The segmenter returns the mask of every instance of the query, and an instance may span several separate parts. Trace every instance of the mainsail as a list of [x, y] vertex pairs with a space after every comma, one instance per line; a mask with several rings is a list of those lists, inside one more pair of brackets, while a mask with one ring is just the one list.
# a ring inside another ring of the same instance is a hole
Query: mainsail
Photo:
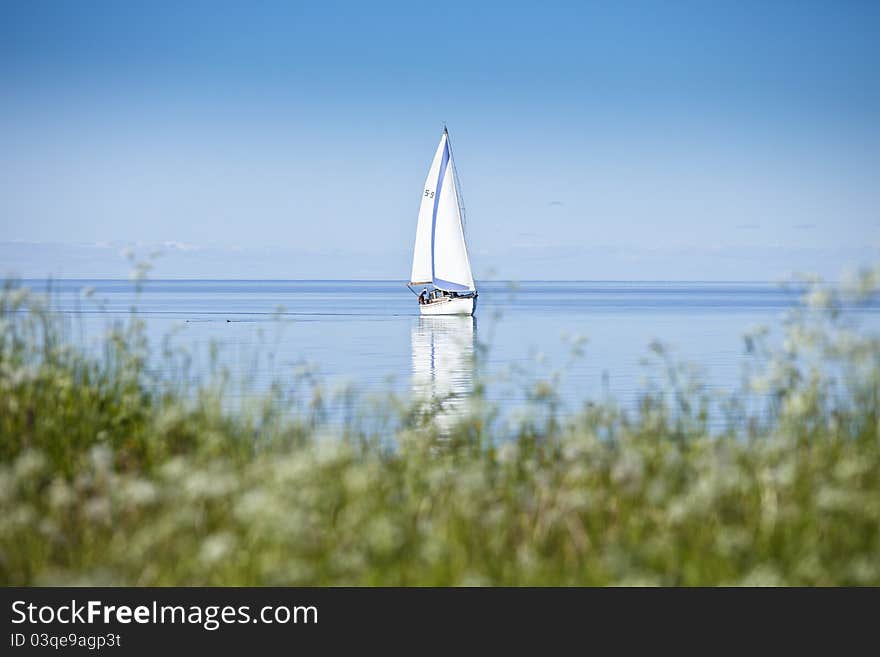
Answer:
[[410, 284], [430, 284], [442, 290], [460, 292], [474, 292], [475, 287], [465, 242], [453, 160], [448, 139], [448, 133], [445, 128], [424, 185], [417, 229]]

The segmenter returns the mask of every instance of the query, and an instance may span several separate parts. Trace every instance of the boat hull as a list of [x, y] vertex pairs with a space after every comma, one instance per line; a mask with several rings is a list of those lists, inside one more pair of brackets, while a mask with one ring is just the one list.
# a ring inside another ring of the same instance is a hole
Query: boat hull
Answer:
[[419, 305], [420, 313], [422, 315], [473, 315], [476, 308], [476, 297], [469, 297], [465, 298], [452, 298], [439, 300], [428, 304]]

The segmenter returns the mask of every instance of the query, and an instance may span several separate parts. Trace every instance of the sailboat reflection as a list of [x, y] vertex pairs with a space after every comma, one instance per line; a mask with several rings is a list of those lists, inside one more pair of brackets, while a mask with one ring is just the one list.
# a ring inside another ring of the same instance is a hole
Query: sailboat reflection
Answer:
[[476, 319], [471, 316], [421, 316], [412, 326], [412, 378], [413, 396], [423, 413], [432, 417], [434, 424], [441, 433], [447, 433], [467, 413], [469, 402], [474, 386], [474, 363]]

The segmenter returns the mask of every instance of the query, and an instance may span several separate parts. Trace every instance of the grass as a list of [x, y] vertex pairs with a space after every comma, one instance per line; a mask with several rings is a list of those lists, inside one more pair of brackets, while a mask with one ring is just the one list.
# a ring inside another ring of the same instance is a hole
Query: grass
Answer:
[[278, 389], [239, 411], [226, 403], [222, 376], [190, 388], [186, 381], [157, 377], [148, 364], [154, 358], [136, 315], [110, 331], [98, 354], [80, 348], [45, 299], [10, 281], [0, 299], [0, 582], [4, 585], [751, 585], [880, 585], [880, 341], [859, 326], [854, 308], [876, 299], [877, 272], [868, 272], [844, 288], [812, 284], [803, 304], [785, 321], [783, 343], [776, 348], [762, 330], [746, 335], [745, 348], [752, 357], [742, 386], [717, 397], [657, 345], [653, 351], [664, 371], [664, 383], [646, 388], [636, 411], [626, 412], [612, 402], [588, 403], [573, 417], [557, 413], [552, 385], [534, 381], [532, 399], [547, 411], [519, 423], [511, 436], [500, 437], [492, 409], [480, 403], [451, 431], [440, 431], [419, 406], [404, 406], [391, 398], [375, 412], [395, 418], [378, 429], [324, 425], [305, 406], [294, 412]]

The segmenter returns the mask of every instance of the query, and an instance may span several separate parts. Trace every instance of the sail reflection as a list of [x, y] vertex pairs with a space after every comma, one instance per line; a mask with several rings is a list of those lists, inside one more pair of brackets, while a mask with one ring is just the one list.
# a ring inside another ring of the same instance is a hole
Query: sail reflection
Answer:
[[435, 425], [441, 433], [447, 432], [467, 413], [470, 398], [474, 388], [474, 368], [476, 319], [471, 316], [421, 316], [412, 326], [412, 379], [413, 397], [425, 413], [431, 416]]

